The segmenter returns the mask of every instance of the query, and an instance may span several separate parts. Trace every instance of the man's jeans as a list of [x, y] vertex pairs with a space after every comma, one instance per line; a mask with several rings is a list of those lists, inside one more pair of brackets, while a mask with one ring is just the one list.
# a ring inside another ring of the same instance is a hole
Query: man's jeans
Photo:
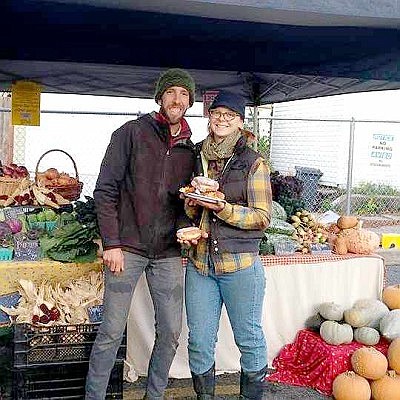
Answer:
[[186, 270], [185, 295], [186, 308], [189, 333], [189, 362], [190, 370], [195, 374], [203, 374], [211, 368], [215, 359], [215, 348], [222, 306], [225, 305], [233, 332], [235, 341], [241, 353], [241, 366], [243, 371], [248, 372], [258, 371], [267, 365], [266, 343], [261, 323], [263, 302], [265, 290], [265, 281], [264, 268], [258, 256], [256, 260], [251, 267], [231, 273], [216, 275], [212, 263], [208, 276], [200, 275], [190, 261]]
[[183, 271], [181, 257], [153, 260], [130, 253], [124, 251], [125, 269], [122, 273], [113, 274], [106, 268], [103, 318], [91, 354], [86, 385], [86, 400], [103, 400], [105, 397], [110, 374], [113, 367], [118, 349], [122, 340], [134, 291], [141, 274], [145, 271], [146, 277], [155, 311], [155, 341], [148, 369], [147, 399], [163, 399], [163, 394], [168, 382], [168, 374], [178, 346], [178, 340], [181, 332], [182, 322], [183, 284]]

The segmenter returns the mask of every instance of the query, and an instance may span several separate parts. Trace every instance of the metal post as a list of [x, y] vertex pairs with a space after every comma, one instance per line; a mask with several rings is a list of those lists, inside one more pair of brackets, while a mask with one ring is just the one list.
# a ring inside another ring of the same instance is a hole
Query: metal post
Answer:
[[258, 111], [258, 106], [254, 104], [253, 109], [253, 133], [256, 137], [256, 139], [254, 148], [257, 152], [258, 147], [258, 143], [260, 138], [259, 131]]
[[351, 208], [351, 201], [352, 179], [353, 164], [354, 144], [355, 121], [355, 120], [353, 116], [350, 122], [350, 131], [349, 144], [348, 167], [347, 176], [346, 199], [346, 214], [350, 216]]

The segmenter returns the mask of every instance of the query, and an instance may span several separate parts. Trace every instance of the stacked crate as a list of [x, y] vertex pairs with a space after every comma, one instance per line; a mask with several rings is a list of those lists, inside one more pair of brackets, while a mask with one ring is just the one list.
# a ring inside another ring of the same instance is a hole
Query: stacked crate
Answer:
[[[14, 328], [13, 347], [12, 398], [16, 400], [43, 399], [84, 399], [85, 383], [91, 349], [96, 336], [99, 324], [57, 325], [46, 327], [39, 327], [28, 324], [16, 324]], [[123, 399], [123, 366], [126, 353], [126, 334], [124, 334], [123, 341], [118, 351], [116, 361], [109, 380], [106, 399]]]

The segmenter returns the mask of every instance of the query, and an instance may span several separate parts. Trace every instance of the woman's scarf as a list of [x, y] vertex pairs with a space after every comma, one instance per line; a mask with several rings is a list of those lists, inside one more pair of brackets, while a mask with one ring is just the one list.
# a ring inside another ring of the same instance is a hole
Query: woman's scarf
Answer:
[[238, 131], [227, 136], [219, 143], [215, 143], [212, 133], [209, 134], [203, 142], [202, 146], [202, 150], [203, 155], [208, 162], [208, 173], [210, 178], [217, 179], [221, 174], [226, 162], [233, 154], [235, 146], [237, 142], [241, 136], [241, 132], [239, 129]]

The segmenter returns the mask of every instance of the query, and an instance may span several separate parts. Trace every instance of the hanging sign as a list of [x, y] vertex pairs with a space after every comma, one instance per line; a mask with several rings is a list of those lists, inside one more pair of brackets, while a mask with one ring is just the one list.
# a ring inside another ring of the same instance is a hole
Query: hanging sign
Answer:
[[208, 117], [209, 116], [208, 111], [208, 109], [211, 104], [220, 91], [217, 90], [214, 90], [210, 91], [206, 91], [203, 95], [203, 115], [204, 117]]
[[35, 82], [23, 81], [18, 81], [12, 85], [11, 113], [12, 117], [12, 125], [21, 125], [40, 126], [40, 102], [41, 86]]

